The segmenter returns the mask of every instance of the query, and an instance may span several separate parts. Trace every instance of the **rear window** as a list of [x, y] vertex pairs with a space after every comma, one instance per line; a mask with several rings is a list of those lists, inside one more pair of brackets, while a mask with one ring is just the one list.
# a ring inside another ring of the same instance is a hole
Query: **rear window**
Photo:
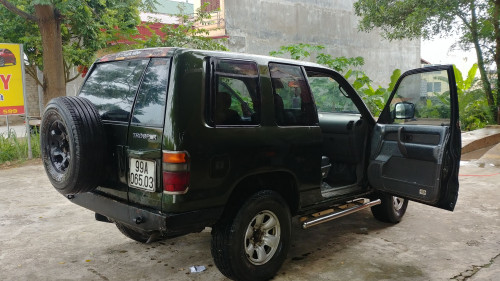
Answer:
[[80, 96], [89, 99], [97, 108], [103, 120], [129, 122], [132, 107], [137, 89], [145, 68], [150, 59], [143, 59], [141, 60], [136, 60], [116, 61], [97, 64], [81, 89]]
[[170, 61], [168, 58], [153, 58], [150, 63], [146, 71], [138, 93], [136, 103], [134, 107], [131, 124], [138, 124], [148, 126], [159, 127], [163, 126], [168, 80], [169, 65]]

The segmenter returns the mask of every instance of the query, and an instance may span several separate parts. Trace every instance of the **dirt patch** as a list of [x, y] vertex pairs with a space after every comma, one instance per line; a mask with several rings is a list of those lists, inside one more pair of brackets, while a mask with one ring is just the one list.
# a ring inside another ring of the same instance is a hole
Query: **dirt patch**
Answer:
[[24, 160], [8, 161], [0, 164], [0, 170], [4, 170], [8, 169], [15, 168], [23, 166], [40, 165], [42, 164], [41, 158], [34, 158], [36, 159]]

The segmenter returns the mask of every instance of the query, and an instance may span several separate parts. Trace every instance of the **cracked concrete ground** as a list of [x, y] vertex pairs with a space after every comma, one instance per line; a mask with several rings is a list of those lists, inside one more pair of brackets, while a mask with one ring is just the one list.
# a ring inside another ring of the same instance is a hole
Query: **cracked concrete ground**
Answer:
[[[460, 167], [460, 195], [455, 212], [450, 212], [411, 202], [401, 224], [391, 225], [375, 221], [368, 209], [306, 230], [300, 229], [295, 217], [292, 245], [287, 260], [274, 280], [491, 280], [500, 280], [500, 194], [500, 168], [486, 164], [477, 165], [470, 164]], [[210, 230], [156, 243], [145, 245], [130, 240], [121, 234], [114, 225], [95, 221], [93, 213], [69, 202], [52, 188], [40, 164], [0, 170], [0, 217], [0, 280], [226, 280], [217, 270], [210, 255]], [[208, 269], [200, 273], [189, 273], [189, 266], [204, 265]]]

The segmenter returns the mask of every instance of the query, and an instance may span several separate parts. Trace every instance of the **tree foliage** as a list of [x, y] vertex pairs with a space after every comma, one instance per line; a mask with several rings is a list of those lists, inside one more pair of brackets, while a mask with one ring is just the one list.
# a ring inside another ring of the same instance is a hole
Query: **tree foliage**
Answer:
[[212, 21], [212, 17], [211, 12], [206, 11], [206, 8], [209, 3], [205, 3], [196, 10], [194, 15], [190, 15], [183, 13], [182, 6], [178, 6], [180, 11], [181, 12], [175, 15], [178, 20], [178, 24], [174, 25], [163, 25], [160, 30], [160, 31], [166, 35], [162, 36], [155, 33], [150, 27], [151, 23], [144, 25], [150, 30], [151, 35], [142, 40], [136, 40], [136, 44], [135, 47], [182, 47], [209, 50], [221, 50], [228, 51], [227, 47], [223, 44], [224, 40], [216, 40], [209, 37], [210, 31], [203, 26], [205, 26]]
[[[138, 7], [143, 4], [140, 0], [40, 0], [36, 1], [20, 0], [1, 0], [0, 11], [0, 41], [12, 43], [23, 43], [24, 51], [28, 58], [27, 71], [45, 90], [50, 91], [47, 87], [50, 81], [40, 81], [37, 76], [36, 67], [44, 71], [44, 76], [52, 77], [45, 73], [53, 73], [57, 76], [64, 75], [63, 82], [68, 82], [77, 78], [80, 73], [74, 73], [71, 69], [75, 66], [84, 66], [77, 69], [84, 72], [85, 67], [90, 65], [95, 58], [95, 53], [99, 50], [106, 47], [107, 43], [115, 41], [126, 36], [137, 34], [136, 26], [140, 23]], [[53, 33], [54, 38], [60, 37], [61, 45], [55, 48], [62, 48], [62, 69], [47, 69], [47, 60], [43, 57], [58, 51], [53, 49], [49, 49], [46, 44], [53, 38], [43, 38], [41, 31], [48, 25], [37, 14], [37, 9], [41, 7], [52, 11], [56, 29], [50, 27], [49, 33]], [[54, 93], [48, 93], [49, 98]]]
[[322, 45], [314, 45], [303, 43], [299, 43], [297, 44], [293, 44], [281, 46], [279, 50], [275, 51], [271, 51], [269, 54], [272, 56], [287, 55], [292, 59], [297, 60], [304, 59], [310, 57], [312, 53], [317, 53], [315, 58], [317, 63], [327, 66], [339, 72], [343, 72], [349, 67], [358, 67], [364, 65], [364, 58], [357, 56], [359, 57], [348, 58], [343, 56], [334, 58], [330, 54], [318, 53], [326, 48]]
[[468, 72], [466, 77], [464, 78], [463, 74], [455, 66], [454, 70], [457, 86], [459, 105], [461, 128], [466, 131], [473, 130], [485, 127], [486, 125], [494, 123], [492, 114], [488, 107], [488, 102], [480, 88], [476, 87], [477, 82], [476, 75], [479, 66], [475, 63]]
[[[202, 27], [212, 16], [203, 10], [207, 5], [201, 7], [194, 16], [182, 14], [177, 15], [180, 23], [176, 25], [164, 25], [160, 30], [166, 35], [161, 37], [155, 33], [143, 39], [139, 35], [137, 28], [140, 23], [139, 8], [148, 11], [152, 11], [157, 0], [38, 0], [34, 1], [22, 0], [0, 0], [0, 18], [0, 42], [19, 43], [24, 44], [24, 51], [28, 58], [27, 71], [44, 89], [44, 104], [51, 98], [65, 94], [65, 83], [72, 81], [85, 72], [95, 59], [96, 52], [107, 53], [126, 49], [165, 46], [188, 47], [207, 49], [228, 50], [224, 45], [207, 37], [209, 31]], [[54, 22], [53, 26], [47, 25], [45, 20], [41, 20], [37, 12], [41, 7], [53, 13], [48, 17]], [[44, 71], [44, 80], [39, 80], [37, 74], [37, 67]], [[47, 42], [62, 42], [55, 47], [48, 47]], [[57, 49], [62, 50], [62, 55], [57, 54]], [[74, 73], [75, 65], [78, 71]]]
[[362, 16], [359, 23], [359, 28], [364, 31], [370, 31], [374, 28], [381, 28], [385, 37], [391, 40], [405, 38], [411, 39], [420, 37], [429, 38], [444, 32], [449, 32], [459, 28], [456, 24], [455, 12], [468, 1], [458, 0], [404, 0], [400, 1], [386, 0], [359, 0], [354, 5], [355, 11], [358, 16]]
[[[498, 78], [500, 74], [500, 0], [402, 0], [398, 1], [388, 0], [358, 0], [354, 5], [356, 14], [361, 17], [359, 28], [365, 31], [369, 31], [375, 28], [382, 28], [383, 35], [390, 40], [406, 38], [410, 39], [427, 38], [438, 36], [444, 37], [449, 35], [458, 34], [460, 38], [456, 45], [464, 49], [475, 49], [481, 80], [482, 88], [487, 100], [491, 112], [497, 119], [497, 110], [500, 99], [500, 82]], [[496, 69], [496, 73], [492, 76], [488, 72], [489, 65]]]
[[[324, 65], [333, 69], [340, 73], [351, 82], [354, 87], [369, 108], [373, 115], [378, 116], [381, 112], [401, 73], [399, 69], [394, 70], [391, 77], [391, 81], [387, 88], [380, 86], [374, 87], [372, 84], [373, 81], [359, 68], [364, 65], [364, 61], [363, 57], [348, 58], [343, 56], [339, 57], [334, 57], [329, 54], [317, 53], [325, 48], [321, 45], [313, 45], [302, 43], [283, 46], [278, 50], [269, 52], [271, 56], [284, 55], [288, 55], [294, 60], [304, 59], [316, 53], [315, 59], [317, 63]], [[317, 107], [331, 107], [335, 95], [339, 96], [342, 94], [332, 87], [330, 82], [329, 95], [322, 95], [323, 99], [315, 101], [328, 104], [318, 104]], [[312, 87], [314, 85], [325, 87], [325, 83], [319, 84], [324, 81], [317, 80], [311, 82]]]

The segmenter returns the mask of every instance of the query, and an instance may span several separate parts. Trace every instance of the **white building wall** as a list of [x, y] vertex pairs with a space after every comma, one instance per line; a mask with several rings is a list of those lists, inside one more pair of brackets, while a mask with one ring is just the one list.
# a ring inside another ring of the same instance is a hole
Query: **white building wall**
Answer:
[[335, 57], [339, 56], [354, 57], [361, 56], [366, 60], [363, 68], [376, 85], [387, 87], [392, 71], [397, 68], [404, 70], [420, 67], [420, 40], [389, 41], [382, 38], [378, 31], [367, 33], [358, 31], [358, 18], [354, 13], [353, 4], [356, 0], [227, 0], [225, 4], [225, 14], [226, 32], [229, 41], [228, 46], [231, 51], [268, 55], [271, 50], [278, 50], [280, 46], [296, 43], [323, 44], [326, 48], [323, 52], [328, 53]]

